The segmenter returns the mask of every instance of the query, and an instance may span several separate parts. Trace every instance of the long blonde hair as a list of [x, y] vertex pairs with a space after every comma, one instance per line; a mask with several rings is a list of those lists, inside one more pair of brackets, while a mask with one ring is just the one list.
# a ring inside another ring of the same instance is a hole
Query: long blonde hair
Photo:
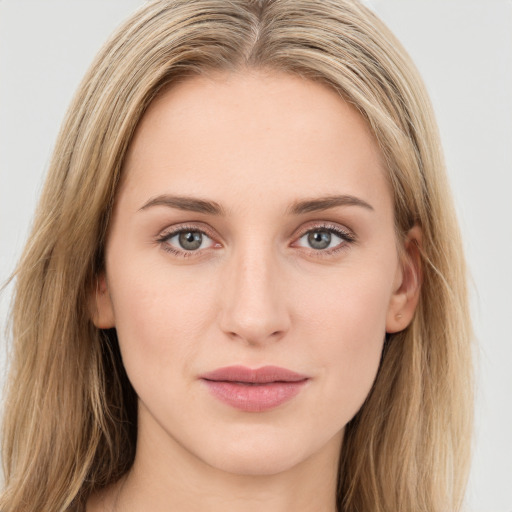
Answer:
[[3, 442], [5, 489], [0, 500], [2, 512], [79, 510], [91, 493], [115, 481], [128, 471], [134, 459], [137, 423], [136, 396], [124, 372], [114, 331], [96, 330], [90, 319], [90, 298], [103, 263], [103, 250], [112, 205], [127, 149], [138, 122], [157, 92], [176, 81], [212, 69], [230, 71], [259, 68], [288, 72], [329, 86], [357, 108], [370, 125], [385, 158], [394, 196], [396, 229], [399, 242], [414, 223], [422, 227], [422, 291], [414, 320], [406, 330], [387, 337], [377, 380], [363, 407], [346, 428], [339, 468], [338, 509], [345, 512], [442, 512], [460, 510], [468, 471], [472, 410], [471, 331], [468, 310], [465, 264], [432, 109], [419, 75], [399, 42], [373, 13], [354, 0], [159, 0], [147, 3], [110, 38], [84, 78], [61, 129], [31, 235], [15, 273], [16, 287], [12, 312], [13, 353], [5, 411]]

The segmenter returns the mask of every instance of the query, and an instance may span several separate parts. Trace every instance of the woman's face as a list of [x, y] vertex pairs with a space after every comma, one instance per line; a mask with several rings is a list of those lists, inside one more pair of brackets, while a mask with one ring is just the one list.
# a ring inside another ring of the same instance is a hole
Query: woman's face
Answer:
[[336, 461], [345, 426], [362, 405], [376, 376], [386, 331], [403, 330], [412, 315], [411, 294], [399, 260], [394, 230], [392, 199], [378, 147], [362, 117], [335, 93], [323, 85], [285, 74], [249, 71], [238, 74], [219, 74], [192, 78], [166, 91], [154, 101], [140, 123], [128, 153], [110, 227], [106, 251], [106, 278], [102, 275], [97, 296], [96, 326], [117, 328], [124, 365], [139, 398], [139, 451], [153, 451], [153, 456], [184, 454], [192, 461], [234, 473], [271, 474], [289, 469], [317, 456]]

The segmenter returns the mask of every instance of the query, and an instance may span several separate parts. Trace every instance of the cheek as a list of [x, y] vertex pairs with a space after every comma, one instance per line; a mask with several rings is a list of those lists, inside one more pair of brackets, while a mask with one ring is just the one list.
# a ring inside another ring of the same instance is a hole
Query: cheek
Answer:
[[386, 266], [380, 272], [378, 268], [370, 268], [359, 270], [353, 267], [347, 271], [343, 270], [329, 278], [322, 287], [314, 287], [305, 282], [308, 292], [301, 295], [305, 298], [300, 302], [305, 325], [310, 325], [313, 332], [326, 333], [326, 337], [320, 336], [319, 343], [321, 348], [325, 344], [330, 347], [332, 338], [338, 339], [337, 348], [357, 352], [372, 348], [376, 341], [380, 343], [385, 334], [386, 317], [391, 297], [392, 287], [392, 272], [386, 272]]
[[320, 395], [325, 398], [318, 403], [318, 413], [329, 408], [339, 424], [345, 425], [358, 411], [370, 391], [378, 370], [385, 336], [386, 314], [390, 298], [391, 280], [384, 274], [376, 272], [355, 272], [348, 276], [340, 276], [336, 286], [330, 286], [327, 292], [309, 294], [303, 304], [304, 317], [303, 328], [309, 333], [307, 337], [316, 341], [310, 348], [310, 357], [323, 372], [325, 391]]
[[110, 283], [117, 331], [124, 363], [131, 379], [137, 380], [139, 375], [149, 375], [153, 378], [165, 377], [157, 372], [164, 372], [167, 380], [172, 375], [177, 376], [187, 371], [189, 361], [193, 361], [195, 355], [201, 349], [197, 340], [202, 340], [214, 314], [214, 291], [204, 284], [204, 280], [199, 277], [193, 279], [155, 261], [151, 264], [130, 260], [122, 260], [118, 258], [110, 273]]

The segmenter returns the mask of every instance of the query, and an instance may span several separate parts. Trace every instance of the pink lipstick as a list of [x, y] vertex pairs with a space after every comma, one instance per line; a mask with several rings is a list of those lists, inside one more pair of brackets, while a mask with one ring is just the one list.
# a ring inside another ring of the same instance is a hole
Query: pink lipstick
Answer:
[[242, 366], [229, 366], [209, 372], [200, 376], [201, 380], [206, 384], [210, 392], [219, 400], [235, 408], [248, 412], [262, 412], [276, 407], [290, 400], [299, 393], [309, 379], [308, 377], [286, 369], [275, 366], [266, 366], [256, 369], [252, 369]]

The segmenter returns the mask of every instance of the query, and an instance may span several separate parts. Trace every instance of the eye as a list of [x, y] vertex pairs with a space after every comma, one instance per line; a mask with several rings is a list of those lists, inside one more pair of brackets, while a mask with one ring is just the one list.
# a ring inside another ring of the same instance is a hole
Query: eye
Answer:
[[211, 237], [204, 232], [198, 229], [186, 228], [182, 228], [171, 232], [164, 233], [158, 240], [162, 245], [164, 249], [175, 254], [184, 256], [191, 253], [210, 248], [214, 246], [215, 244]]
[[335, 251], [354, 241], [354, 237], [350, 234], [338, 228], [330, 227], [317, 227], [306, 232], [300, 237], [296, 243], [297, 246], [307, 248], [316, 251], [324, 251], [326, 252]]

